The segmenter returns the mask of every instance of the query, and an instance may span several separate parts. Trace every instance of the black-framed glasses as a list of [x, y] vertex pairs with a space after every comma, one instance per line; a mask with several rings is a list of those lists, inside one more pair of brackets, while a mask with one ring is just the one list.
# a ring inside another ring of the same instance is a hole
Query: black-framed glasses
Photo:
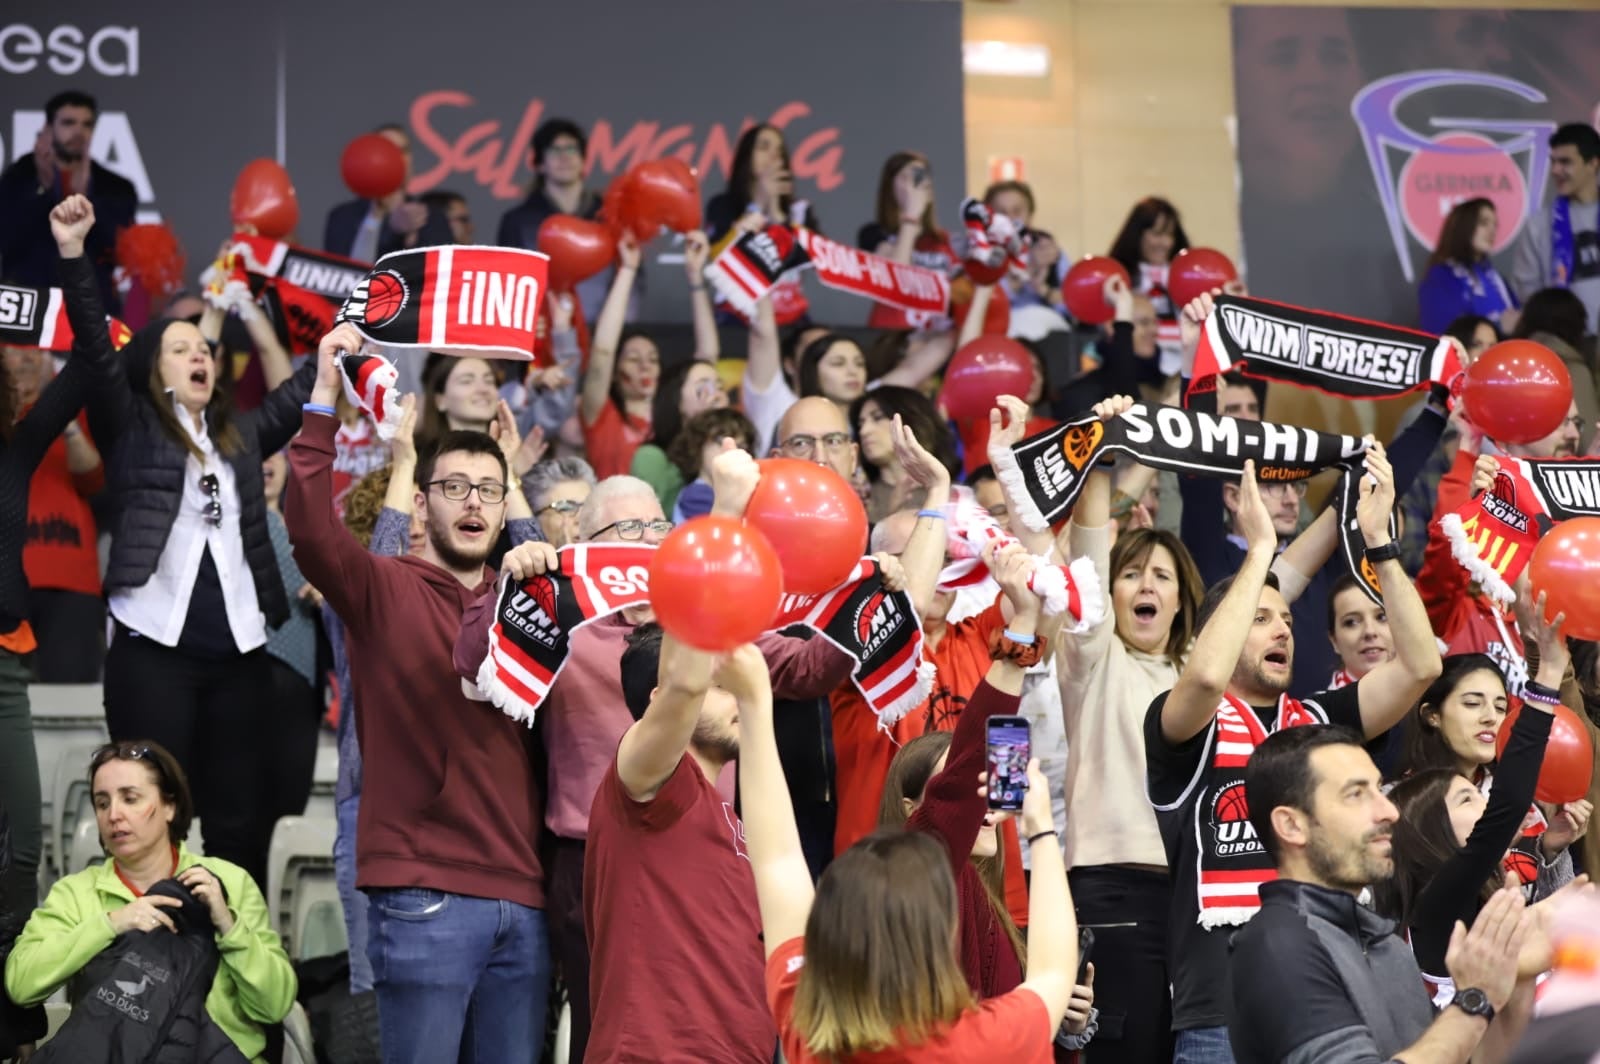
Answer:
[[641, 539], [647, 529], [663, 536], [671, 532], [674, 527], [673, 521], [664, 519], [648, 520], [629, 518], [614, 522], [598, 530], [588, 537], [592, 541], [597, 540], [606, 532], [615, 529], [619, 538], [626, 541], [636, 541]]
[[564, 516], [569, 516], [578, 512], [583, 504], [574, 500], [557, 500], [543, 507], [537, 511], [536, 516], [541, 515], [552, 510]]
[[222, 526], [223, 511], [220, 496], [220, 483], [216, 474], [205, 474], [200, 479], [200, 486], [210, 497], [203, 509], [203, 515], [206, 522], [214, 528]]
[[819, 445], [827, 451], [836, 452], [848, 446], [851, 441], [850, 434], [843, 432], [831, 432], [819, 435], [796, 434], [780, 442], [779, 449], [788, 457], [800, 459], [808, 458], [815, 454]]
[[507, 493], [507, 485], [502, 482], [488, 481], [477, 484], [454, 478], [430, 481], [428, 487], [438, 487], [444, 498], [450, 501], [457, 502], [465, 501], [472, 492], [476, 491], [481, 502], [487, 505], [497, 504], [503, 501]]

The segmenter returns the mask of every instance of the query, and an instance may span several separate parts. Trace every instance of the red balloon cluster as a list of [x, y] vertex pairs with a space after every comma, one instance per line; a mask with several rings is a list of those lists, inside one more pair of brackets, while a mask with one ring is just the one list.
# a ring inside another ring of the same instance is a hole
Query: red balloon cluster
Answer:
[[1208, 248], [1189, 248], [1179, 253], [1170, 265], [1168, 273], [1167, 293], [1175, 310], [1181, 311], [1182, 307], [1199, 296], [1238, 279], [1237, 270], [1229, 258], [1219, 251]]
[[299, 210], [297, 199], [290, 176], [283, 166], [271, 159], [261, 158], [246, 164], [237, 177], [230, 198], [230, 216], [234, 226], [245, 225], [253, 226], [260, 235], [274, 239], [286, 238], [294, 229], [298, 221]]
[[835, 588], [847, 578], [867, 549], [868, 527], [865, 510], [849, 483], [830, 467], [799, 459], [771, 458], [760, 460], [761, 478], [747, 505], [744, 518], [768, 537], [780, 560], [786, 593], [815, 595]]
[[1063, 280], [1062, 295], [1070, 315], [1081, 324], [1099, 325], [1111, 320], [1115, 313], [1114, 308], [1105, 298], [1104, 287], [1109, 277], [1120, 276], [1124, 283], [1131, 285], [1127, 270], [1115, 260], [1105, 256], [1088, 256], [1072, 265]]
[[662, 158], [637, 164], [611, 183], [605, 195], [602, 207], [602, 217], [618, 239], [629, 233], [641, 244], [653, 239], [663, 227], [681, 234], [700, 227], [702, 218], [699, 183], [693, 169], [677, 158]]
[[558, 213], [547, 217], [540, 227], [537, 238], [539, 250], [550, 257], [549, 282], [552, 291], [570, 291], [574, 285], [600, 272], [614, 259], [616, 252], [616, 235], [606, 225], [571, 215]]
[[1495, 344], [1475, 360], [1464, 372], [1463, 396], [1471, 423], [1499, 443], [1526, 444], [1542, 440], [1557, 429], [1566, 416], [1573, 398], [1571, 377], [1560, 357], [1546, 347], [1527, 339], [1514, 339]]
[[766, 629], [776, 613], [783, 589], [780, 563], [771, 543], [761, 532], [740, 519], [721, 515], [705, 515], [688, 521], [667, 536], [656, 551], [650, 565], [650, 599], [657, 619], [667, 633], [686, 645], [709, 652], [724, 652], [751, 641]]
[[997, 397], [1003, 395], [1023, 396], [1028, 393], [1034, 374], [1033, 363], [1028, 351], [1021, 343], [1006, 337], [985, 335], [970, 341], [955, 353], [945, 368], [940, 403], [950, 417], [959, 421], [976, 418], [987, 419]]
[[368, 133], [355, 138], [345, 148], [340, 161], [341, 175], [347, 186], [358, 197], [371, 200], [381, 199], [399, 190], [405, 182], [405, 160], [400, 148], [388, 138], [378, 133]]
[[[1588, 729], [1575, 711], [1564, 705], [1557, 705], [1534, 794], [1538, 801], [1558, 805], [1583, 799], [1590, 788], [1594, 764], [1592, 742]], [[1521, 712], [1528, 711], [1525, 704], [1520, 703], [1506, 717], [1497, 736], [1497, 756], [1503, 753], [1514, 723]]]

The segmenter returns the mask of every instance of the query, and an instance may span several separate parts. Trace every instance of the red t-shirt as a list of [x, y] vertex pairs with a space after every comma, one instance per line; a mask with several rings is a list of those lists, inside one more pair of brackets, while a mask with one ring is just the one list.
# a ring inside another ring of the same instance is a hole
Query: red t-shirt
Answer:
[[651, 425], [649, 420], [633, 415], [625, 415], [612, 400], [607, 398], [593, 423], [582, 425], [588, 460], [598, 479], [629, 473], [635, 450], [649, 439]]
[[[1020, 988], [983, 1002], [919, 1045], [851, 1055], [850, 1064], [957, 1064], [963, 1062], [1007, 1061], [1011, 1064], [1052, 1064], [1054, 1035], [1044, 1001], [1032, 990]], [[765, 978], [767, 1001], [777, 1022], [783, 1052], [788, 1064], [811, 1064], [820, 1060], [808, 1052], [792, 1023], [795, 994], [804, 962], [804, 940], [796, 937], [780, 945], [767, 961]]]
[[378, 434], [370, 418], [364, 414], [351, 424], [341, 423], [334, 440], [335, 455], [332, 475], [335, 513], [342, 519], [346, 497], [355, 484], [390, 461], [390, 447]]
[[[86, 497], [99, 491], [104, 483], [103, 465], [86, 474], [76, 475], [69, 472], [65, 436], [60, 436], [51, 443], [29, 483], [27, 528], [22, 553], [23, 570], [31, 588], [69, 591], [96, 596], [101, 595], [96, 522]], [[81, 413], [76, 422], [87, 439], [87, 420]]]
[[651, 802], [637, 802], [626, 793], [613, 762], [597, 792], [590, 812], [584, 874], [584, 916], [589, 945], [592, 1030], [585, 1057], [592, 1062], [648, 1060], [670, 1064], [764, 1064], [772, 1060], [777, 1031], [760, 995], [763, 948], [754, 882], [739, 818], [687, 753]]

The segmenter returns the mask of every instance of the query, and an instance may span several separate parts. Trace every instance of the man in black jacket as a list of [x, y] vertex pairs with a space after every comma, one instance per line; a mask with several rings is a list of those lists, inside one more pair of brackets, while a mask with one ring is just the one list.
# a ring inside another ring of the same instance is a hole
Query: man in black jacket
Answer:
[[1395, 925], [1358, 903], [1357, 896], [1370, 884], [1393, 874], [1391, 831], [1399, 813], [1380, 788], [1381, 777], [1357, 734], [1332, 726], [1307, 726], [1275, 732], [1256, 748], [1244, 772], [1250, 826], [1276, 863], [1278, 878], [1260, 887], [1261, 909], [1233, 938], [1228, 1032], [1238, 1064], [1372, 1064], [1400, 1059], [1412, 1064], [1465, 1064], [1516, 985], [1518, 954], [1531, 921], [1519, 890], [1501, 890], [1483, 909], [1469, 932], [1458, 928], [1445, 963], [1458, 989], [1454, 1002], [1435, 1017], [1409, 945], [1395, 933]]
[[103, 305], [111, 315], [121, 312], [121, 300], [112, 281], [117, 231], [134, 223], [139, 198], [131, 182], [91, 160], [89, 152], [99, 108], [93, 95], [70, 89], [51, 98], [45, 106], [46, 124], [40, 131], [34, 151], [20, 158], [0, 175], [0, 278], [45, 289], [56, 284], [56, 247], [49, 223], [49, 212], [68, 195], [85, 194], [94, 206], [96, 222], [85, 240], [86, 252], [92, 262]]

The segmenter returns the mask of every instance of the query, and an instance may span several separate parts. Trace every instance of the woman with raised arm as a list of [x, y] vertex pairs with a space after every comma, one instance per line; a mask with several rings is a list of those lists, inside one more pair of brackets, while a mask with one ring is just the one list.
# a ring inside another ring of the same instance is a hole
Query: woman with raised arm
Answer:
[[[105, 667], [105, 714], [112, 739], [150, 737], [171, 751], [192, 782], [208, 855], [226, 858], [264, 882], [271, 824], [266, 745], [240, 740], [271, 726], [267, 631], [287, 619], [289, 609], [268, 529], [262, 470], [264, 456], [282, 449], [298, 430], [317, 368], [311, 359], [252, 410], [238, 413], [220, 382], [222, 368], [199, 329], [185, 321], [159, 320], [137, 332], [120, 353], [124, 372], [100, 383], [89, 399], [91, 430], [104, 455], [113, 520], [111, 553], [104, 583], [114, 627]], [[82, 197], [69, 197], [51, 219], [63, 260], [63, 298], [77, 344], [97, 361], [115, 359], [91, 269], [82, 259], [82, 235], [93, 222], [93, 208]]]
[[[1095, 988], [1101, 1018], [1095, 1042], [1121, 1061], [1150, 1064], [1172, 1060], [1166, 945], [1170, 887], [1166, 855], [1155, 816], [1144, 791], [1144, 718], [1150, 702], [1174, 685], [1191, 646], [1204, 586], [1187, 548], [1171, 531], [1133, 528], [1117, 535], [1112, 516], [1112, 471], [1100, 465], [1090, 472], [1058, 549], [1061, 555], [1091, 558], [1113, 607], [1101, 623], [1083, 633], [1063, 635], [1056, 650], [1067, 751], [1066, 788], [1068, 808], [1065, 847], [1080, 919], [1095, 930], [1099, 962]], [[991, 453], [1010, 449], [1022, 436], [1026, 408], [1015, 397], [1002, 397], [991, 434]], [[1092, 408], [1104, 422], [1133, 406], [1130, 396], [1115, 396]], [[1012, 511], [1022, 504], [1014, 477], [999, 477]], [[1040, 552], [1050, 549], [1048, 533], [1036, 533], [1024, 541]]]
[[[851, 847], [831, 863], [813, 890], [777, 750], [769, 697], [741, 702], [740, 785], [743, 796], [745, 838], [760, 906], [767, 963], [767, 998], [778, 1024], [782, 1051], [790, 1064], [858, 1061], [1053, 1061], [1053, 1040], [1072, 1000], [1077, 962], [1077, 930], [1044, 778], [1033, 760], [1021, 818], [1030, 843], [1033, 869], [1026, 974], [1013, 990], [978, 1002], [962, 965], [964, 901], [952, 872], [952, 854], [926, 831], [879, 831]], [[1014, 698], [1021, 671], [998, 663], [975, 693], [968, 712], [986, 713]], [[996, 653], [1008, 657], [1037, 635], [1028, 631]], [[970, 764], [963, 784], [976, 792], [981, 782]]]

